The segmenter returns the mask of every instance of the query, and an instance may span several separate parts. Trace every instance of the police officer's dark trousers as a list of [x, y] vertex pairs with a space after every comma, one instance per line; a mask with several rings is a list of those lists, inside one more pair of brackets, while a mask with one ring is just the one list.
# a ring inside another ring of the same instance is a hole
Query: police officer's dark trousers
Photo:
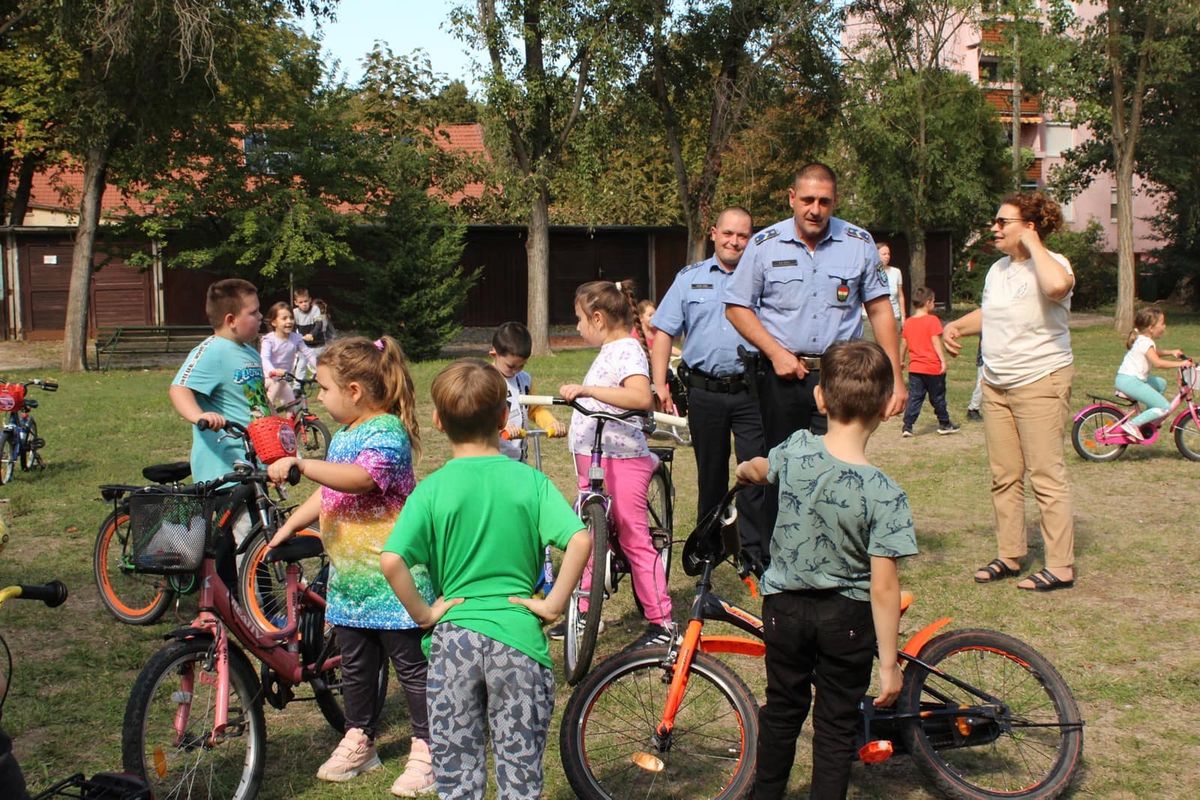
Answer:
[[[769, 361], [765, 359], [761, 363], [757, 384], [759, 405], [766, 451], [780, 444], [798, 430], [805, 429], [822, 436], [827, 432], [827, 417], [817, 411], [813, 391], [819, 381], [819, 371], [809, 371], [803, 379], [782, 379], [775, 374]], [[769, 546], [778, 509], [778, 485], [769, 485], [764, 492], [761, 518], [763, 527], [762, 552], [764, 563], [769, 559]]]
[[[697, 466], [698, 498], [698, 519], [704, 519], [722, 499], [730, 485], [729, 460], [731, 451], [730, 432], [733, 436], [733, 450], [739, 463], [765, 454], [759, 406], [747, 389], [732, 393], [714, 392], [693, 385], [689, 390], [689, 425]], [[764, 490], [762, 486], [747, 486], [738, 495], [738, 528], [743, 547], [758, 558], [761, 550], [761, 516]]]
[[869, 687], [875, 646], [875, 637], [870, 602], [853, 600], [831, 590], [775, 593], [764, 597], [763, 610], [766, 672], [767, 676], [766, 703], [760, 709], [754, 800], [774, 800], [784, 797], [795, 755], [796, 743], [816, 691], [813, 719], [811, 799], [816, 800], [839, 800], [846, 797], [858, 731], [858, 704]]

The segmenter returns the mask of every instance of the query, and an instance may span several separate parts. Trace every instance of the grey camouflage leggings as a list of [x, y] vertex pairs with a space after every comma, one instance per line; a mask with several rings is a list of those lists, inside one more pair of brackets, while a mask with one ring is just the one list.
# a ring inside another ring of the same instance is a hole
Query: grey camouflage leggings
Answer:
[[445, 622], [434, 629], [427, 680], [427, 698], [434, 768], [440, 800], [473, 800], [484, 797], [487, 783], [486, 742], [489, 728], [493, 744], [499, 800], [528, 800], [541, 796], [543, 781], [542, 761], [554, 703], [553, 671], [513, 648], [481, 634]]

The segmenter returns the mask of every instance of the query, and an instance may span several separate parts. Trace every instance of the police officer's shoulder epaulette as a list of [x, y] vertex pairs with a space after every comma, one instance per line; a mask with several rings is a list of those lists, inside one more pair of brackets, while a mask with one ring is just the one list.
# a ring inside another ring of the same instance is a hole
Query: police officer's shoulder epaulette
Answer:
[[760, 245], [765, 242], [780, 235], [780, 231], [778, 227], [772, 226], [762, 231], [753, 238], [756, 245]]
[[695, 270], [699, 268], [707, 262], [707, 260], [705, 261], [697, 262], [687, 265], [680, 269], [678, 274], [682, 275]]
[[864, 231], [850, 226], [845, 227], [845, 235], [865, 241], [871, 241], [870, 235]]

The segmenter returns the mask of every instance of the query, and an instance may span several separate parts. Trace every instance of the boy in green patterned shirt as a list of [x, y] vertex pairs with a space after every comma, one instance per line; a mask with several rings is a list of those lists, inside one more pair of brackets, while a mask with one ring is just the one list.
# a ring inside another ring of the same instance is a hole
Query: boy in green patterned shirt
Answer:
[[896, 559], [918, 552], [907, 495], [889, 478], [866, 460], [866, 443], [885, 416], [894, 383], [889, 359], [877, 343], [860, 341], [832, 345], [821, 358], [820, 382], [813, 395], [817, 406], [828, 418], [828, 433], [822, 437], [800, 429], [764, 457], [738, 464], [737, 477], [744, 483], [779, 483], [779, 509], [770, 546], [770, 563], [761, 581], [767, 678], [767, 702], [761, 709], [754, 797], [759, 800], [784, 797], [801, 727], [813, 704], [813, 745], [812, 798], [844, 798], [847, 794], [859, 719], [858, 704], [870, 685], [872, 659], [878, 646], [881, 688], [875, 706], [891, 705], [899, 694], [902, 679], [897, 657], [900, 596]]

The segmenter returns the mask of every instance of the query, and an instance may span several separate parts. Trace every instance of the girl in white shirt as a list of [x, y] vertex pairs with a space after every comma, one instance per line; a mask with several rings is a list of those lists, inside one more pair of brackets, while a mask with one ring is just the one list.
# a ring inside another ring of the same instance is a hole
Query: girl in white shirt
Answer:
[[[1158, 306], [1147, 306], [1136, 313], [1133, 327], [1126, 342], [1127, 352], [1116, 374], [1115, 388], [1143, 406], [1142, 412], [1121, 426], [1128, 435], [1138, 440], [1144, 439], [1139, 426], [1161, 417], [1170, 408], [1170, 402], [1162, 393], [1168, 384], [1162, 377], [1148, 375], [1151, 368], [1163, 369], [1191, 365], [1191, 360], [1171, 360], [1162, 358], [1155, 343], [1166, 330], [1165, 313]], [[1181, 350], [1161, 351], [1177, 359], [1182, 359], [1184, 355]]]
[[316, 355], [296, 332], [293, 314], [287, 303], [280, 301], [271, 306], [264, 317], [272, 331], [261, 338], [260, 351], [268, 399], [272, 408], [278, 408], [294, 401], [295, 397], [291, 387], [283, 377], [288, 372], [298, 375], [305, 375], [309, 367], [316, 369]]

